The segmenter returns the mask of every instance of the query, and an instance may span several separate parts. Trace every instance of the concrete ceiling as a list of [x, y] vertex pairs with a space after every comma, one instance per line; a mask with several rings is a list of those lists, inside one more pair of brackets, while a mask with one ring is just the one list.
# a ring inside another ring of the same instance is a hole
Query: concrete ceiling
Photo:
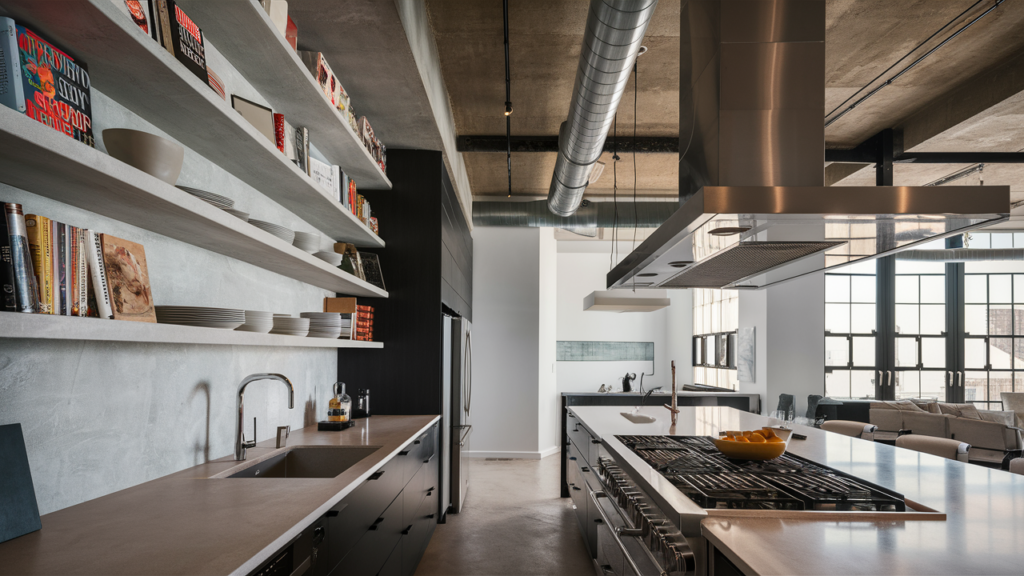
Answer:
[[[1018, 151], [1024, 147], [1024, 1], [1009, 0], [913, 70], [826, 129], [826, 147], [847, 148], [859, 143], [886, 127], [902, 129], [908, 151]], [[583, 1], [511, 0], [510, 5], [510, 53], [512, 76], [512, 134], [554, 136], [566, 116], [589, 2]], [[972, 4], [975, 0], [827, 0], [826, 69], [826, 112], [835, 107]], [[504, 71], [501, 3], [472, 0], [426, 0], [458, 134], [504, 135]], [[638, 136], [673, 136], [678, 134], [679, 36], [680, 0], [661, 0], [644, 42], [651, 50], [639, 59], [639, 88], [636, 119]], [[463, 153], [475, 199], [499, 199], [508, 192], [504, 153]], [[513, 153], [513, 195], [546, 197], [555, 160], [554, 153]], [[677, 194], [677, 154], [637, 154], [637, 186], [640, 196]], [[895, 171], [896, 184], [924, 184], [965, 167], [953, 165], [898, 165]], [[1009, 184], [1024, 198], [1024, 165], [986, 166], [986, 184]], [[874, 184], [871, 167], [832, 165], [829, 181], [837, 185]], [[631, 82], [619, 108], [619, 138], [632, 135], [634, 91]], [[633, 194], [633, 159], [624, 154], [618, 165], [619, 193]], [[613, 182], [611, 159], [605, 154], [606, 170], [599, 181], [588, 188], [588, 197], [611, 195]], [[934, 47], [943, 37], [993, 5], [994, 0], [984, 0], [914, 56]]]

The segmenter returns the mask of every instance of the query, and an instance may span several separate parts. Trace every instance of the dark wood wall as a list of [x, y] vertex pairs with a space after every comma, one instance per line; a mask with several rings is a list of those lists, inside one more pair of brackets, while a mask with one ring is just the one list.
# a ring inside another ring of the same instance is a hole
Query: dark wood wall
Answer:
[[374, 338], [384, 343], [384, 349], [339, 349], [338, 377], [352, 391], [362, 388], [370, 389], [371, 411], [375, 414], [440, 414], [442, 391], [442, 305], [470, 319], [472, 314], [472, 241], [467, 223], [445, 169], [441, 153], [433, 151], [388, 150], [388, 175], [393, 185], [393, 190], [362, 192], [371, 202], [373, 213], [378, 219], [385, 248], [371, 251], [378, 254], [389, 299], [360, 299], [360, 303], [375, 306]]

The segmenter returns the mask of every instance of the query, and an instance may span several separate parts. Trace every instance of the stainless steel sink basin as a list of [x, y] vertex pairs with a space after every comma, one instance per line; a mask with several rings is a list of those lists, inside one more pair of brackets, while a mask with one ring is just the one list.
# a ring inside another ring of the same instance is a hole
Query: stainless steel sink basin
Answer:
[[254, 464], [227, 476], [229, 478], [334, 478], [378, 450], [380, 446], [296, 446], [286, 452]]

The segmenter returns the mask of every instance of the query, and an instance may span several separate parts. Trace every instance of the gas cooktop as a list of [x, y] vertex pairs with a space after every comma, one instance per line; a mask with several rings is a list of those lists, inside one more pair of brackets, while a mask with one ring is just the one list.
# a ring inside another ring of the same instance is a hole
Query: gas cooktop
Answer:
[[861, 511], [907, 511], [903, 496], [848, 474], [788, 453], [769, 461], [740, 461], [727, 458], [715, 447], [710, 437], [696, 436], [615, 436], [618, 440], [659, 472], [683, 493], [701, 507], [709, 509], [751, 509]]

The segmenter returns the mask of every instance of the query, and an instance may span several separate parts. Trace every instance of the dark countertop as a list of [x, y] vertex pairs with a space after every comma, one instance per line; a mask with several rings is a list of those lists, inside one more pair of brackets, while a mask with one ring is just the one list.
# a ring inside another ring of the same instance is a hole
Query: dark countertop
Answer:
[[42, 530], [0, 544], [0, 574], [24, 575], [35, 574], [177, 574], [200, 575], [247, 574], [347, 495], [391, 457], [438, 420], [439, 416], [377, 416], [356, 421], [356, 425], [342, 432], [317, 432], [316, 425], [292, 432], [287, 446], [376, 446], [380, 448], [337, 477], [325, 479], [210, 478], [233, 468], [273, 456], [288, 448], [274, 449], [275, 440], [264, 441], [250, 450], [247, 462], [236, 462], [232, 455], [42, 516]]

